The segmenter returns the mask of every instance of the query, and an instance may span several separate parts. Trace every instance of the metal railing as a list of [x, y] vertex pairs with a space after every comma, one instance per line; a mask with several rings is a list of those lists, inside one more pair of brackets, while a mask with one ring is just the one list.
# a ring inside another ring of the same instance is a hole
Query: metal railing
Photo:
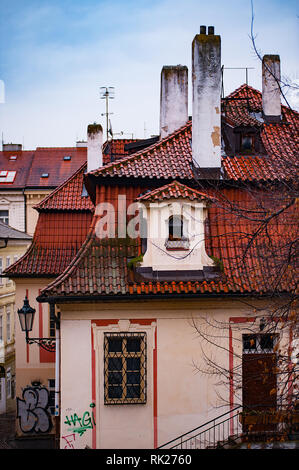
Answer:
[[299, 410], [291, 409], [285, 406], [278, 405], [270, 409], [265, 409], [265, 405], [256, 406], [255, 408], [243, 408], [241, 404], [232, 409], [188, 432], [181, 435], [158, 447], [159, 450], [164, 448], [173, 449], [211, 449], [227, 447], [231, 447], [242, 442], [247, 442], [256, 440], [261, 441], [289, 436], [294, 434], [299, 435]]
[[179, 449], [202, 449], [222, 447], [228, 443], [233, 443], [239, 436], [242, 432], [242, 426], [240, 422], [239, 416], [243, 406], [239, 405], [237, 407], [223, 414], [184, 434], [162, 445], [158, 449], [164, 448]]

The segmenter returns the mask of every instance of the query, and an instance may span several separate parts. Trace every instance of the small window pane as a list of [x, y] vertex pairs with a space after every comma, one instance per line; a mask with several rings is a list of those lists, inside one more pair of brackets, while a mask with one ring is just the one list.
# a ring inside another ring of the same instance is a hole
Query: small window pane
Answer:
[[109, 338], [108, 345], [108, 351], [111, 352], [121, 352], [122, 350], [122, 339], [120, 338], [114, 338], [116, 339]]
[[108, 389], [108, 397], [112, 399], [121, 399], [122, 397], [122, 387], [120, 386], [109, 386]]
[[126, 398], [138, 398], [140, 395], [140, 386], [127, 386], [127, 389]]
[[130, 352], [139, 352], [140, 350], [140, 338], [132, 337], [127, 339], [127, 351]]
[[262, 334], [260, 337], [260, 346], [262, 350], [266, 350], [273, 349], [273, 343], [274, 343], [273, 339], [273, 335], [269, 334]]
[[256, 337], [255, 335], [251, 335], [245, 334], [247, 335], [243, 335], [243, 349], [246, 350], [255, 350], [256, 348]]
[[118, 371], [122, 370], [122, 358], [109, 358], [108, 361], [108, 370], [111, 371]]
[[108, 382], [110, 385], [117, 384], [122, 384], [122, 373], [120, 372], [109, 372], [108, 377]]

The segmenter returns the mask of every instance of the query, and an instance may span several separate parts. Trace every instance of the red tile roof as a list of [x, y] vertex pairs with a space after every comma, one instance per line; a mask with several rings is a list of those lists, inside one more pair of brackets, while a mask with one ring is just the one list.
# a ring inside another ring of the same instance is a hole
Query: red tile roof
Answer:
[[[26, 183], [26, 187], [56, 187], [63, 183], [68, 178], [86, 161], [86, 148], [43, 148], [39, 147], [34, 151], [34, 156], [28, 175]], [[70, 160], [64, 160], [64, 157], [71, 157]], [[41, 176], [48, 173], [48, 177], [44, 178]]]
[[[236, 293], [240, 294], [267, 293], [275, 288], [279, 293], [295, 289], [296, 283], [293, 269], [281, 276], [281, 266], [278, 261], [287, 255], [298, 229], [297, 225], [298, 211], [294, 212], [294, 206], [279, 217], [272, 220], [253, 242], [248, 246], [249, 237], [259, 228], [259, 223], [232, 212], [229, 204], [226, 206], [215, 202], [209, 209], [208, 224], [206, 228], [206, 252], [223, 268], [219, 277], [213, 280], [206, 279], [202, 281], [150, 281], [140, 279], [129, 266], [129, 261], [142, 253], [140, 240], [128, 239], [99, 239], [92, 230], [76, 256], [65, 271], [42, 292], [43, 298], [69, 296], [89, 298], [103, 296], [125, 295], [204, 294], [213, 294]], [[243, 210], [255, 208], [249, 196], [240, 190], [226, 190], [226, 196], [231, 202], [235, 198], [241, 203]], [[276, 257], [268, 248], [270, 242], [275, 246]], [[94, 216], [93, 229], [97, 222], [97, 216]]]
[[129, 151], [125, 148], [127, 144], [130, 144], [134, 142], [136, 142], [140, 139], [113, 139], [112, 141], [108, 142], [106, 141], [103, 146], [103, 164], [105, 165], [111, 163], [109, 162], [117, 161], [124, 158], [124, 157], [129, 155]]
[[[298, 134], [299, 114], [282, 105], [282, 121], [278, 124], [262, 124], [255, 113], [261, 113], [262, 109], [261, 93], [246, 85], [243, 85], [229, 96], [232, 100], [223, 100], [223, 118], [235, 126], [253, 125], [261, 128], [261, 139], [268, 155], [248, 155], [222, 156], [222, 163], [226, 179], [244, 181], [291, 180], [295, 178], [298, 171]], [[192, 132], [191, 130], [192, 122], [188, 121], [184, 126], [165, 138], [145, 149], [119, 161], [90, 172], [93, 176], [110, 177], [152, 178], [159, 179], [194, 179], [191, 145]]]
[[63, 211], [68, 210], [74, 211], [81, 210], [93, 211], [94, 207], [88, 194], [84, 190], [84, 183], [83, 178], [87, 168], [87, 163], [85, 162], [76, 172], [61, 185], [53, 191], [37, 205], [35, 207], [39, 212], [47, 210]]
[[6, 275], [12, 277], [50, 277], [57, 276], [66, 269], [79, 250], [87, 235], [92, 219], [92, 212], [87, 212], [71, 211], [62, 213], [52, 212], [47, 213], [43, 211], [39, 216], [32, 243], [27, 252], [15, 263], [5, 270]]

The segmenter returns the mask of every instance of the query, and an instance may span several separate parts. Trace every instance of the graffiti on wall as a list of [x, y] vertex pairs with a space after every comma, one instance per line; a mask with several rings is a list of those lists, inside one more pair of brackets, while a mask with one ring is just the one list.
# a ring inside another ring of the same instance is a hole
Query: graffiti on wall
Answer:
[[[61, 436], [65, 441], [66, 444], [65, 449], [69, 448], [73, 448], [73, 444], [76, 439], [76, 435], [81, 436], [89, 429], [93, 429], [96, 424], [95, 421], [93, 410], [89, 411], [89, 409], [82, 414], [78, 415], [78, 413], [74, 413], [69, 416], [67, 415], [65, 418], [64, 424], [70, 426], [68, 430], [71, 434]], [[96, 404], [92, 403], [88, 406], [93, 409]]]
[[23, 390], [22, 399], [17, 397], [17, 418], [19, 418], [19, 422], [22, 432], [26, 433], [30, 432], [41, 433], [45, 433], [50, 432], [52, 425], [52, 421], [51, 416], [48, 410], [49, 402], [49, 391], [44, 387], [37, 386], [39, 387], [28, 387]]

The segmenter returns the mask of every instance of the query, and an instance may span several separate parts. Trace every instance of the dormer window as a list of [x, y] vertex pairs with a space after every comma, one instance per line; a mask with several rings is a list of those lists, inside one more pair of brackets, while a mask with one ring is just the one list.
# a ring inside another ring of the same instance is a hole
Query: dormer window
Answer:
[[139, 196], [137, 200], [143, 217], [147, 222], [147, 238], [146, 249], [143, 253], [142, 259], [136, 269], [136, 273], [147, 279], [165, 280], [182, 279], [201, 279], [205, 276], [219, 276], [216, 272], [214, 262], [207, 254], [205, 248], [205, 220], [208, 214], [208, 205], [214, 200], [210, 196], [174, 180], [173, 182]]

